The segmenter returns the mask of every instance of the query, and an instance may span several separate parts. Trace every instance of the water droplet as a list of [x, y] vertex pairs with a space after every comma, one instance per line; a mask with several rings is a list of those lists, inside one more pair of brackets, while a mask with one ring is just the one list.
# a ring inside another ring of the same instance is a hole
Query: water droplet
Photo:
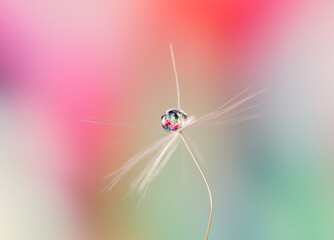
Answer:
[[161, 120], [162, 127], [167, 131], [176, 131], [181, 129], [184, 125], [187, 119], [187, 114], [183, 111], [180, 109], [173, 108], [175, 109], [170, 109], [168, 110], [162, 115]]

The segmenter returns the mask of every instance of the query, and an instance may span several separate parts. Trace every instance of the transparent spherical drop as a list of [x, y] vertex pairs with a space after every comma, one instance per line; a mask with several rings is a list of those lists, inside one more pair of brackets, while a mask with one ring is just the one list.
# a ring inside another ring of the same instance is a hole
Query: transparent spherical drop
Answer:
[[161, 120], [162, 127], [167, 131], [176, 131], [181, 129], [184, 125], [187, 119], [187, 116], [185, 112], [179, 109], [175, 109], [177, 108], [173, 109], [170, 109], [168, 110], [162, 115]]

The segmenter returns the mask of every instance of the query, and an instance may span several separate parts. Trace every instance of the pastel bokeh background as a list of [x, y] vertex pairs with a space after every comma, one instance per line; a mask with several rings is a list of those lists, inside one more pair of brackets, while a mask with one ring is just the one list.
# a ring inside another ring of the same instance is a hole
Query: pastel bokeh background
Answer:
[[160, 129], [160, 116], [166, 109], [177, 106], [176, 91], [168, 43], [173, 43], [180, 82], [182, 108], [190, 115], [200, 116], [213, 110], [243, 89], [254, 83], [255, 89], [270, 88], [268, 92], [253, 102], [268, 102], [255, 111], [266, 113], [265, 117], [240, 124], [203, 128], [187, 132], [205, 159], [204, 170], [212, 187], [214, 198], [214, 213], [210, 239], [247, 240], [330, 240], [334, 238], [333, 120], [334, 114], [332, 90], [334, 86], [333, 5], [331, 1], [267, 0], [184, 1], [144, 1], [66, 0], [52, 1], [0, 0], [0, 228], [0, 239], [9, 240], [151, 240], [204, 239], [209, 212], [208, 196], [201, 176], [182, 145], [162, 172], [151, 185], [145, 198], [137, 209], [141, 195], [136, 195], [123, 199], [131, 180], [139, 173], [143, 166], [139, 165], [110, 192], [101, 194], [103, 176], [119, 167], [130, 157], [158, 137], [139, 130], [88, 123], [81, 120], [91, 116], [141, 125], [149, 129]]

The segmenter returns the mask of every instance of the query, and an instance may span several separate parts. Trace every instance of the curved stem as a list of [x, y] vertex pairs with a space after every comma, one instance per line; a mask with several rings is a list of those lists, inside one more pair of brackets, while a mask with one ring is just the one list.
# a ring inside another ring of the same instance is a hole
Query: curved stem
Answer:
[[211, 225], [212, 216], [213, 212], [213, 203], [211, 190], [207, 180], [199, 164], [194, 155], [194, 154], [190, 148], [189, 145], [184, 136], [182, 133], [183, 132], [179, 132], [180, 135], [188, 150], [192, 157], [200, 172], [205, 182], [209, 195], [211, 207], [210, 214], [209, 222], [208, 224], [206, 236], [205, 240], [209, 239], [208, 238], [209, 233]]

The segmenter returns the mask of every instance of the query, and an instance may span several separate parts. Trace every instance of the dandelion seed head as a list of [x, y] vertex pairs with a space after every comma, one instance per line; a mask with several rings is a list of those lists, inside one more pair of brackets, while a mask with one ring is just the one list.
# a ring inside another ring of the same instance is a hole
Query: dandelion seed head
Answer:
[[167, 131], [177, 131], [181, 129], [185, 124], [187, 120], [187, 115], [184, 111], [180, 109], [174, 108], [175, 109], [170, 109], [168, 110], [162, 115], [161, 120], [162, 127]]
[[[148, 163], [137, 179], [132, 184], [126, 196], [137, 191], [143, 193], [141, 201], [144, 197], [151, 181], [158, 175], [165, 166], [177, 148], [179, 143], [179, 139], [182, 139], [202, 176], [207, 188], [209, 195], [211, 208], [209, 221], [205, 240], [208, 239], [209, 232], [211, 224], [213, 209], [213, 204], [211, 190], [207, 180], [197, 160], [195, 155], [200, 156], [196, 151], [191, 150], [190, 145], [183, 134], [183, 130], [204, 125], [206, 126], [210, 123], [221, 124], [230, 124], [244, 121], [259, 117], [259, 114], [237, 115], [259, 105], [257, 104], [246, 107], [239, 107], [266, 90], [263, 90], [247, 96], [240, 100], [236, 100], [252, 87], [251, 86], [242, 91], [226, 102], [216, 110], [205, 115], [197, 119], [193, 116], [188, 117], [186, 113], [180, 109], [180, 97], [178, 75], [177, 75], [172, 45], [170, 44], [171, 53], [176, 81], [177, 93], [178, 107], [167, 110], [161, 117], [161, 123], [164, 130], [171, 133], [164, 136], [139, 152], [131, 158], [119, 169], [105, 177], [111, 180], [109, 183], [102, 191], [109, 191], [139, 162], [145, 159], [149, 159]], [[117, 126], [139, 128], [135, 125], [106, 121], [102, 119], [88, 120], [88, 122], [101, 123]]]

